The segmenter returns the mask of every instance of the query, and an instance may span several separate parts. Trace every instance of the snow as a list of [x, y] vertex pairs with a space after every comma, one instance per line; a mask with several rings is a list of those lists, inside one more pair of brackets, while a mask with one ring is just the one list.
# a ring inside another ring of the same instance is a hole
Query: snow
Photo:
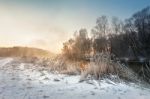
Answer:
[[47, 70], [46, 70], [42, 67], [27, 63], [22, 63], [12, 58], [0, 58], [0, 99], [111, 99], [149, 99], [150, 97], [150, 89], [139, 86], [135, 84], [128, 84], [128, 85], [124, 83], [115, 83], [107, 79], [99, 82], [94, 80], [84, 81], [86, 82], [79, 83], [80, 76], [73, 76], [58, 74], [53, 74]]

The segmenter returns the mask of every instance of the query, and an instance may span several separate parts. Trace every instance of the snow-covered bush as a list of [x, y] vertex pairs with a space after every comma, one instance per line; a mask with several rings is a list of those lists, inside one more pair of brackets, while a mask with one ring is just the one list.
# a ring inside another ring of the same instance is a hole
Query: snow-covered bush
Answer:
[[137, 79], [137, 77], [135, 73], [127, 67], [119, 62], [118, 60], [113, 60], [111, 59], [111, 55], [109, 53], [105, 52], [106, 53], [100, 53], [95, 55], [91, 58], [90, 63], [87, 70], [86, 71], [82, 73], [80, 81], [82, 81], [86, 79], [88, 75], [92, 75], [97, 79], [103, 78], [104, 76], [109, 75], [116, 75], [120, 78], [122, 78], [128, 80], [136, 81]]

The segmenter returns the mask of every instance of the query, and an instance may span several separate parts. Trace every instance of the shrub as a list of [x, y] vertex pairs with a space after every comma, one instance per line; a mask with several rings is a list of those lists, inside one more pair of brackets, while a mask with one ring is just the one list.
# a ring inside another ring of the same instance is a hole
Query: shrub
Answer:
[[127, 67], [122, 64], [117, 60], [113, 60], [111, 59], [111, 55], [109, 53], [105, 52], [106, 53], [100, 53], [93, 56], [93, 58], [91, 58], [90, 63], [87, 70], [83, 73], [82, 73], [80, 81], [82, 81], [86, 79], [88, 75], [90, 75], [94, 76], [94, 78], [98, 79], [102, 78], [106, 75], [116, 75], [120, 78], [122, 78], [126, 80], [137, 81], [137, 77], [135, 73]]

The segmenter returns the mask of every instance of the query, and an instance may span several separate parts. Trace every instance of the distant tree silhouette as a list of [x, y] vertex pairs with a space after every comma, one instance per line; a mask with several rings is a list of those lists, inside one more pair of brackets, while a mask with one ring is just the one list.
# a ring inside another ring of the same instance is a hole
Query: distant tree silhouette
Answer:
[[[91, 34], [92, 36], [90, 39], [87, 34], [88, 34], [86, 29], [80, 29], [79, 33], [76, 32], [76, 34], [72, 40], [71, 38], [68, 42], [64, 43], [64, 53], [65, 51], [68, 56], [70, 53], [70, 57], [74, 57], [78, 58], [83, 56], [91, 51], [94, 51], [94, 53], [105, 51], [109, 47], [111, 47], [111, 53], [115, 54], [119, 57], [129, 57], [127, 56], [131, 53], [129, 52], [133, 52], [134, 57], [138, 58], [139, 57], [145, 57], [150, 58], [150, 13], [150, 7], [147, 7], [142, 10], [134, 14], [131, 18], [127, 19], [123, 22], [123, 21], [116, 17], [113, 17], [111, 23], [112, 24], [108, 24], [110, 23], [107, 17], [107, 16], [104, 15], [100, 17], [96, 20], [96, 26], [91, 30]], [[131, 50], [133, 51], [128, 51]]]
[[112, 33], [116, 34], [120, 34], [124, 33], [124, 24], [122, 20], [121, 20], [117, 17], [113, 17], [112, 20], [111, 24], [112, 23], [111, 25], [112, 29]]
[[91, 32], [93, 36], [93, 38], [96, 38], [105, 37], [107, 32], [108, 32], [108, 21], [107, 17], [103, 15], [104, 16], [102, 16], [98, 18], [97, 18], [96, 22], [96, 26], [91, 30]]
[[105, 51], [105, 50], [107, 46], [107, 42], [108, 44], [106, 36], [108, 32], [109, 28], [108, 20], [106, 16], [102, 15], [104, 16], [99, 17], [96, 21], [96, 26], [91, 30], [92, 38], [92, 43], [93, 41], [92, 45], [94, 53]]

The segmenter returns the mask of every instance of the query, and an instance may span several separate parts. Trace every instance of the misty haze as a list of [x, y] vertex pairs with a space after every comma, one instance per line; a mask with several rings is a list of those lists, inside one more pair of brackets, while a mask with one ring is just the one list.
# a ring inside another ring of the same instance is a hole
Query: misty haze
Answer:
[[0, 99], [111, 99], [150, 99], [150, 4], [150, 0], [0, 0]]

